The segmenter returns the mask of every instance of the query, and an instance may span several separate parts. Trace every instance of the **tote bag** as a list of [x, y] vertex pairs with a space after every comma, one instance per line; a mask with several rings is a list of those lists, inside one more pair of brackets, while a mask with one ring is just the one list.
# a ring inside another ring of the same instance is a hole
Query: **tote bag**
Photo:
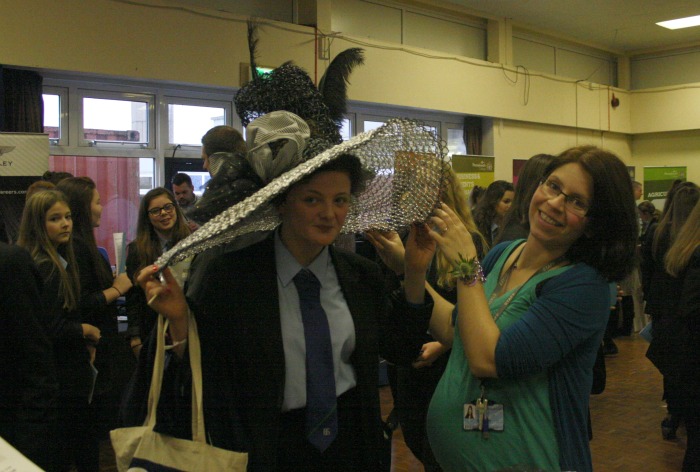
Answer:
[[215, 447], [206, 443], [203, 410], [202, 387], [201, 354], [198, 334], [195, 320], [190, 311], [189, 315], [188, 344], [192, 377], [192, 440], [179, 439], [153, 431], [156, 419], [156, 413], [162, 385], [165, 355], [164, 335], [166, 326], [162, 316], [158, 316], [157, 346], [148, 403], [148, 412], [143, 426], [115, 429], [110, 432], [111, 440], [116, 456], [118, 472], [137, 471], [157, 472], [162, 471], [183, 471], [188, 472], [212, 470], [246, 471], [248, 459], [247, 453], [235, 452]]

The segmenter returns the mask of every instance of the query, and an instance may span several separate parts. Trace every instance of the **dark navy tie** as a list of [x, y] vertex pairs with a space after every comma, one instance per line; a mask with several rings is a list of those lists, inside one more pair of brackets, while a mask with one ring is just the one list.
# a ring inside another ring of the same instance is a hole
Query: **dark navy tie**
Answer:
[[327, 317], [320, 303], [320, 283], [313, 273], [306, 269], [302, 269], [293, 279], [299, 296], [305, 338], [306, 354], [306, 432], [308, 440], [322, 453], [334, 440], [338, 430], [337, 407], [333, 358], [330, 332]]

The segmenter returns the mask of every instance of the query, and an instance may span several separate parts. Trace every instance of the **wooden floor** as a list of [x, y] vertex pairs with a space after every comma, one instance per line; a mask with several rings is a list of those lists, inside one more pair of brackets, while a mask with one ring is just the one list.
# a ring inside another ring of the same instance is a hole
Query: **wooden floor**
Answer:
[[[603, 472], [614, 471], [625, 472], [629, 471], [670, 472], [680, 471], [685, 448], [685, 435], [681, 428], [678, 433], [679, 439], [672, 441], [662, 440], [660, 429], [660, 423], [666, 412], [662, 399], [662, 377], [644, 355], [649, 344], [634, 334], [634, 337], [618, 338], [615, 341], [619, 349], [619, 355], [606, 357], [607, 377], [607, 388], [602, 394], [591, 397], [591, 413], [594, 438], [591, 443], [594, 470]], [[397, 430], [394, 436], [392, 464], [392, 472], [423, 472], [423, 468], [404, 444], [401, 432]], [[390, 393], [387, 388], [382, 394], [382, 411], [386, 415], [391, 407]]]
[[[665, 406], [661, 399], [662, 390], [660, 374], [644, 356], [648, 344], [636, 336], [629, 338], [616, 338], [619, 349], [619, 355], [606, 357], [607, 371], [607, 386], [605, 392], [591, 398], [591, 410], [594, 438], [591, 444], [594, 470], [603, 472], [614, 471], [626, 472], [630, 471], [671, 472], [680, 471], [685, 447], [685, 437], [683, 429], [679, 430], [679, 440], [665, 441], [661, 438], [660, 422], [665, 415]], [[392, 472], [423, 472], [423, 466], [413, 456], [404, 443], [400, 429], [394, 433]], [[110, 445], [105, 441], [101, 453], [101, 471], [106, 472], [116, 471]], [[392, 403], [389, 387], [381, 388], [382, 412], [386, 416], [391, 409]]]

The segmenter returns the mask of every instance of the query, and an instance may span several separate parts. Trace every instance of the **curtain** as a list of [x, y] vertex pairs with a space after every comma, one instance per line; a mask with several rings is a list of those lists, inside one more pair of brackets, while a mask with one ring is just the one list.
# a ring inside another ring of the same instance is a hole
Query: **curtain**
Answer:
[[465, 116], [464, 121], [463, 136], [467, 149], [467, 153], [471, 155], [482, 155], [482, 127], [481, 118], [469, 116]]
[[0, 96], [0, 130], [8, 132], [20, 132], [43, 133], [43, 103], [42, 92], [43, 78], [36, 72], [0, 67], [1, 71]]

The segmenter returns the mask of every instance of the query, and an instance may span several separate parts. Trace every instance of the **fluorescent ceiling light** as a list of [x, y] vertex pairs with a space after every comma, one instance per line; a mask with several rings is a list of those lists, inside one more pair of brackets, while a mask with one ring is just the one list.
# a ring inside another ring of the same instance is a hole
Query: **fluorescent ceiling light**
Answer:
[[672, 30], [696, 26], [700, 25], [700, 15], [695, 16], [682, 18], [655, 23], [658, 25]]

